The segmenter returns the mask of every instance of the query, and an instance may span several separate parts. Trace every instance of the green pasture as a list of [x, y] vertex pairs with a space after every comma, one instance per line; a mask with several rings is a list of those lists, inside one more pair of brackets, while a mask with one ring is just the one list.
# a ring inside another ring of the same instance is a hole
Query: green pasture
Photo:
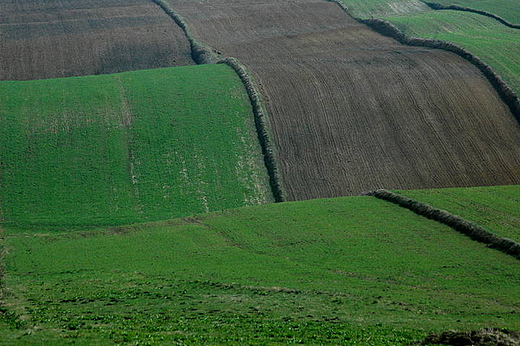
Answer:
[[[407, 34], [411, 36], [449, 41], [461, 46], [480, 58], [497, 72], [517, 94], [520, 94], [520, 30], [509, 28], [494, 19], [477, 14], [468, 12], [445, 10], [434, 11], [428, 8], [425, 4], [418, 0], [370, 0], [366, 1], [356, 0], [340, 0], [354, 17], [365, 19], [370, 18], [377, 18], [384, 19], [394, 24]], [[506, 4], [510, 4], [515, 0], [510, 0], [496, 7], [501, 8], [507, 8]], [[511, 12], [520, 16], [520, 7], [516, 6]]]
[[503, 237], [515, 240], [520, 243], [520, 186], [517, 185], [513, 186], [499, 186], [483, 187], [439, 189], [411, 190], [395, 191], [399, 193], [415, 200], [427, 203], [436, 208], [446, 210], [480, 226], [484, 227], [489, 231]]
[[5, 271], [1, 331], [5, 344], [30, 344], [37, 341], [49, 344], [259, 344], [405, 345], [425, 337], [429, 332], [450, 329], [466, 330], [485, 327], [516, 328], [520, 322], [520, 267], [517, 260], [472, 240], [445, 226], [390, 203], [371, 197], [347, 197], [343, 198], [263, 205], [153, 223], [44, 235], [11, 235], [6, 238]]
[[513, 24], [520, 24], [520, 9], [519, 11], [520, 3], [516, 0], [502, 0], [498, 1], [494, 0], [430, 0], [426, 2], [428, 2], [441, 4], [446, 5], [457, 5], [479, 10], [487, 11], [488, 12], [499, 16]]
[[39, 231], [80, 228], [102, 225], [128, 224], [139, 221], [165, 219], [197, 213], [271, 202], [267, 176], [254, 128], [250, 104], [242, 84], [232, 69], [224, 65], [211, 65], [148, 70], [110, 75], [16, 82], [0, 81], [0, 220], [4, 228]]

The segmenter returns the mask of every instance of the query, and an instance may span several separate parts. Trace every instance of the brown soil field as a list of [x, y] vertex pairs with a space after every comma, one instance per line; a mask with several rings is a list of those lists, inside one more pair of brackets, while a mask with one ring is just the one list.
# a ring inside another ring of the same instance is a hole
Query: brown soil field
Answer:
[[269, 115], [269, 122], [288, 199], [294, 200], [359, 194], [376, 188], [399, 189], [433, 188], [509, 184], [520, 184], [520, 126], [485, 78], [474, 66], [454, 54], [439, 50], [405, 46], [392, 39], [380, 35], [351, 18], [335, 4], [324, 0], [209, 0], [197, 2], [189, 0], [169, 0], [173, 8], [184, 17], [197, 39], [217, 49], [225, 56], [237, 57], [250, 70], [259, 84]]
[[155, 4], [147, 0], [0, 0], [0, 80], [24, 80], [111, 73], [133, 70], [195, 64], [192, 60], [188, 42], [182, 30]]

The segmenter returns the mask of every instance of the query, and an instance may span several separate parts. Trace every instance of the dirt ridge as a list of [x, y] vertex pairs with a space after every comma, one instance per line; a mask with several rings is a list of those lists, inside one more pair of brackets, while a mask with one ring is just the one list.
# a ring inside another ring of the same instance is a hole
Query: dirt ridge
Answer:
[[435, 208], [425, 203], [411, 199], [407, 197], [384, 189], [379, 189], [365, 194], [371, 196], [396, 204], [417, 214], [446, 225], [476, 241], [486, 244], [490, 247], [512, 256], [520, 260], [520, 243], [513, 240], [497, 236], [483, 228], [447, 211]]
[[520, 24], [514, 24], [499, 16], [490, 12], [471, 8], [458, 5], [445, 5], [437, 3], [424, 2], [425, 4], [434, 10], [452, 10], [470, 12], [478, 14], [492, 18], [498, 21], [508, 27], [516, 29], [520, 29]]

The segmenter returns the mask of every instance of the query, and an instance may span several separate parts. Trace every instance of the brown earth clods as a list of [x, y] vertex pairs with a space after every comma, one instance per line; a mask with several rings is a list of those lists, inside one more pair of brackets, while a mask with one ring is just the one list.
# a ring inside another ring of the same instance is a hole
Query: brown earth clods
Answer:
[[189, 0], [169, 0], [170, 4], [186, 20], [196, 39], [213, 47], [226, 56], [237, 57], [252, 72], [261, 89], [269, 116], [269, 122], [288, 199], [295, 200], [358, 194], [379, 188], [409, 189], [512, 184], [520, 184], [520, 126], [488, 82], [474, 66], [454, 54], [434, 49], [405, 46], [388, 37], [383, 37], [350, 17], [336, 4], [322, 0], [262, 0], [209, 0], [197, 2]]
[[0, 80], [24, 80], [111, 73], [142, 69], [188, 65], [193, 64], [188, 42], [182, 30], [155, 4], [148, 0], [0, 0]]

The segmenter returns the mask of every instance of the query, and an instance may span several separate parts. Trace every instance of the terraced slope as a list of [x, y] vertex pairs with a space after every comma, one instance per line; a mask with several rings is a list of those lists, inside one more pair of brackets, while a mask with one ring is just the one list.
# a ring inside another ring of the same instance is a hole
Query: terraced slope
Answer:
[[5, 237], [10, 253], [5, 257], [6, 273], [4, 284], [9, 291], [0, 319], [0, 332], [5, 343], [30, 344], [64, 344], [71, 340], [80, 345], [159, 344], [263, 345], [268, 344], [351, 345], [410, 345], [430, 332], [455, 328], [464, 330], [486, 327], [517, 328], [520, 322], [520, 267], [517, 260], [469, 239], [449, 228], [392, 204], [369, 197], [348, 197], [335, 199], [273, 204], [227, 211], [222, 213], [85, 233]]
[[289, 199], [296, 200], [328, 196], [353, 195], [376, 188], [426, 188], [520, 183], [520, 127], [488, 83], [474, 67], [457, 56], [442, 51], [403, 46], [370, 30], [350, 17], [335, 4], [319, 0], [299, 0], [290, 2], [213, 0], [202, 3], [182, 0], [170, 0], [172, 7], [185, 17], [198, 39], [220, 50], [224, 55], [237, 57], [250, 69], [260, 84], [265, 99], [282, 172]]
[[2, 35], [0, 41], [0, 80], [24, 80], [110, 73], [132, 70], [185, 65], [193, 64], [188, 43], [181, 29], [171, 23], [171, 19], [162, 12], [158, 6], [147, 0], [85, 0], [81, 1], [69, 0], [0, 0], [0, 31]]
[[457, 5], [485, 11], [497, 15], [510, 22], [514, 24], [520, 24], [520, 3], [516, 0], [502, 0], [498, 1], [494, 0], [429, 0], [425, 2], [428, 2], [442, 4], [447, 6], [452, 5]]
[[485, 187], [463, 188], [416, 190], [398, 191], [398, 193], [418, 201], [427, 203], [436, 208], [443, 209], [460, 216], [467, 220], [483, 227], [494, 234], [520, 242], [520, 186], [501, 186]]
[[162, 219], [267, 202], [272, 200], [267, 175], [254, 127], [250, 104], [242, 84], [233, 70], [225, 65], [205, 65], [129, 72], [120, 74], [31, 81], [0, 81], [0, 224], [9, 229], [39, 231], [91, 227], [97, 225], [114, 225]]

